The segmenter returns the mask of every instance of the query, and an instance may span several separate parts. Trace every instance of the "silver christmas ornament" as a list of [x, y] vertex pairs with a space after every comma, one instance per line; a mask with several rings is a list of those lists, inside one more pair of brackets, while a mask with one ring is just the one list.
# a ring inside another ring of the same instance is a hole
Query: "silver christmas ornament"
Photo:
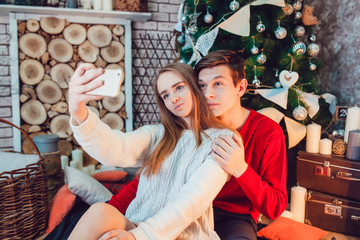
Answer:
[[345, 130], [343, 129], [339, 129], [338, 132], [339, 137], [340, 136], [344, 136]]
[[237, 11], [239, 9], [240, 5], [238, 1], [234, 0], [230, 3], [229, 8], [233, 11]]
[[309, 68], [309, 70], [314, 71], [317, 69], [317, 65], [313, 63], [310, 63]]
[[204, 22], [209, 24], [212, 23], [213, 19], [213, 16], [209, 13], [207, 13], [204, 17]]
[[313, 34], [311, 34], [308, 39], [310, 42], [315, 42], [316, 40], [316, 36]]
[[198, 28], [196, 24], [191, 24], [188, 29], [190, 33], [190, 34], [194, 34], [198, 32]]
[[303, 55], [306, 51], [306, 46], [303, 42], [299, 41], [295, 43], [294, 43], [292, 47], [292, 52], [297, 55]]
[[285, 15], [290, 15], [292, 14], [294, 10], [292, 5], [287, 3], [286, 4], [282, 9]]
[[299, 105], [299, 106], [294, 109], [293, 114], [294, 118], [299, 121], [301, 121], [305, 119], [306, 119], [308, 113], [306, 108]]
[[295, 36], [300, 37], [304, 35], [305, 33], [305, 28], [302, 26], [297, 26], [295, 29]]
[[302, 13], [300, 12], [295, 12], [295, 19], [300, 19], [302, 17]]
[[180, 44], [184, 44], [185, 42], [185, 36], [186, 35], [182, 34], [178, 36], [177, 39], [177, 40]]
[[261, 32], [265, 31], [265, 26], [261, 21], [257, 24], [256, 29], [257, 31], [261, 33]]
[[252, 84], [254, 88], [258, 88], [259, 87], [261, 83], [257, 77], [255, 76], [252, 82]]
[[280, 82], [278, 80], [276, 83], [275, 81], [274, 87], [276, 88], [280, 88], [282, 86]]
[[279, 26], [275, 31], [275, 34], [276, 38], [280, 39], [284, 39], [285, 38], [287, 34], [287, 30], [283, 27]]
[[265, 63], [267, 59], [265, 54], [263, 52], [257, 56], [257, 59], [258, 63], [263, 64]]
[[295, 11], [299, 11], [302, 7], [302, 5], [301, 1], [297, 0], [299, 1], [295, 1], [293, 4], [293, 8]]
[[180, 20], [181, 20], [182, 23], [186, 23], [187, 21], [187, 17], [184, 15], [183, 15]]
[[314, 43], [310, 43], [307, 48], [308, 48], [308, 54], [313, 57], [316, 56], [319, 52], [320, 48], [318, 44]]
[[250, 49], [251, 53], [255, 55], [259, 53], [259, 49], [254, 45], [251, 49], [251, 51]]

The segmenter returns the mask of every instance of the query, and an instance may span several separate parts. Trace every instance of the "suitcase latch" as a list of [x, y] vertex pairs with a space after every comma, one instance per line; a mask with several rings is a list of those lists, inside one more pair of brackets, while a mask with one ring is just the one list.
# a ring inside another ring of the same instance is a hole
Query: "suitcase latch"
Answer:
[[330, 163], [329, 161], [324, 161], [323, 165], [316, 165], [315, 168], [315, 175], [326, 176], [330, 177], [331, 176], [331, 172]]
[[324, 213], [330, 215], [341, 216], [341, 212], [342, 208], [341, 206], [337, 206], [328, 204], [325, 204]]
[[360, 216], [351, 215], [351, 220], [359, 221], [360, 220]]

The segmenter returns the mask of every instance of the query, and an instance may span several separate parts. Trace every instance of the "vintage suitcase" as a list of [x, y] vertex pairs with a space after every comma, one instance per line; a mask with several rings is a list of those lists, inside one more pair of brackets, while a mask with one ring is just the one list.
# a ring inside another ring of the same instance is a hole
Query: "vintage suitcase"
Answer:
[[360, 201], [360, 161], [354, 161], [341, 157], [308, 153], [300, 150], [297, 161], [297, 180], [300, 186], [321, 192]]
[[309, 189], [307, 196], [305, 212], [305, 222], [316, 227], [318, 227], [325, 230], [342, 233], [349, 235], [356, 236], [360, 236], [360, 202], [337, 197], [338, 196], [329, 195], [310, 190]]

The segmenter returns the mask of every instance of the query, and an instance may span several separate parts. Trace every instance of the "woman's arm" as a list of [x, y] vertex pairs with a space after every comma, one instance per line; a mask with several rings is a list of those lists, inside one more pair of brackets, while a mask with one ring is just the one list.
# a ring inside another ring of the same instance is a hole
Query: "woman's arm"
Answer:
[[139, 224], [137, 228], [132, 229], [130, 232], [134, 235], [137, 240], [146, 239], [175, 239], [180, 234], [194, 221], [200, 217], [212, 204], [212, 202], [225, 183], [229, 175], [210, 156], [205, 161], [192, 175], [187, 183], [181, 189], [174, 201], [167, 203], [165, 207], [160, 210], [156, 215]]
[[102, 81], [93, 80], [103, 73], [103, 69], [99, 69], [89, 72], [87, 71], [97, 68], [92, 64], [86, 63], [82, 63], [75, 71], [69, 84], [69, 110], [71, 117], [70, 123], [75, 137], [82, 147], [93, 157], [105, 165], [122, 166], [140, 166], [142, 162], [147, 156], [152, 145], [156, 139], [156, 129], [152, 128], [144, 129], [127, 134], [116, 134], [94, 114], [86, 107], [85, 102], [92, 100], [100, 100], [102, 96], [89, 95], [86, 93], [103, 85]]
[[148, 157], [157, 141], [162, 135], [163, 129], [162, 125], [157, 125], [145, 126], [136, 130], [136, 131], [124, 133], [120, 131], [116, 133], [107, 125], [100, 120], [91, 110], [88, 110], [88, 117], [81, 125], [75, 126], [71, 123], [71, 127], [74, 133], [74, 136], [78, 142], [88, 154], [100, 162], [105, 165], [126, 167], [141, 166], [144, 160]]

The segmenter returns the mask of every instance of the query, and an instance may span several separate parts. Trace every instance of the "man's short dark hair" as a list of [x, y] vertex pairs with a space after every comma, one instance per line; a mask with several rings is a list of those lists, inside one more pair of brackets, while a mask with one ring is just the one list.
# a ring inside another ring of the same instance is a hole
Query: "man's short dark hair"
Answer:
[[198, 75], [202, 69], [210, 68], [221, 65], [226, 65], [231, 71], [232, 76], [234, 85], [236, 86], [241, 80], [241, 79], [245, 78], [245, 63], [244, 59], [239, 56], [235, 51], [229, 50], [219, 50], [212, 52], [205, 56], [196, 64], [194, 69], [196, 74]]

